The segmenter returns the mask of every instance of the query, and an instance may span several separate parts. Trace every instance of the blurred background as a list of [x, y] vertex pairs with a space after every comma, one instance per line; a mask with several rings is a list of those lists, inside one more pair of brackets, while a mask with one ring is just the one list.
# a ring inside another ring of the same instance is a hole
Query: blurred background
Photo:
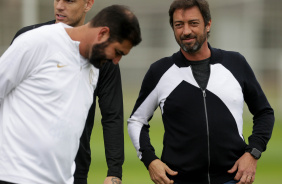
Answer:
[[[209, 0], [212, 18], [211, 35], [209, 39], [210, 44], [214, 47], [228, 50], [237, 51], [244, 55], [254, 71], [258, 80], [259, 81], [275, 112], [276, 120], [272, 138], [269, 143], [267, 150], [262, 156], [258, 164], [256, 179], [255, 184], [280, 184], [282, 180], [282, 121], [281, 117], [282, 113], [282, 35], [282, 13], [281, 9], [282, 5], [282, 0]], [[106, 6], [114, 4], [123, 4], [129, 6], [135, 13], [139, 19], [142, 33], [143, 40], [140, 45], [132, 49], [129, 55], [124, 57], [120, 63], [122, 77], [124, 98], [125, 152], [125, 159], [123, 177], [123, 183], [128, 184], [153, 184], [145, 167], [137, 157], [136, 152], [128, 136], [126, 122], [132, 110], [140, 88], [142, 80], [151, 63], [163, 57], [171, 55], [179, 50], [168, 22], [168, 10], [172, 0], [95, 0], [94, 6], [87, 16], [87, 21], [93, 17], [95, 13]], [[54, 19], [53, 0], [0, 0], [0, 57], [9, 46], [16, 32], [22, 27], [34, 24], [48, 21]], [[101, 124], [100, 121], [101, 118], [98, 107], [91, 143], [92, 151], [92, 159], [91, 170], [89, 174], [89, 184], [96, 184], [103, 183], [104, 178], [106, 177], [107, 169], [105, 158]], [[156, 149], [157, 155], [161, 156], [163, 129], [160, 113], [158, 109], [151, 121], [151, 134], [152, 143]], [[251, 132], [252, 124], [252, 116], [249, 112], [247, 107], [245, 107], [244, 120], [244, 135], [247, 142], [247, 138]]]

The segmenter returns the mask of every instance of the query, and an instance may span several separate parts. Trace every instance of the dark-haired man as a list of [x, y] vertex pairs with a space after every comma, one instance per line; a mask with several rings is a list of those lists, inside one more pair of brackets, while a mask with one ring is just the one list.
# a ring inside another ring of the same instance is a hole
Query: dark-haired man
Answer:
[[75, 167], [74, 161], [79, 145], [79, 140], [82, 133], [89, 109], [93, 101], [93, 93], [98, 81], [99, 71], [97, 67], [101, 67], [104, 62], [118, 63], [123, 55], [128, 54], [132, 47], [138, 45], [141, 41], [140, 27], [136, 17], [126, 6], [114, 5], [103, 9], [87, 24], [77, 27], [71, 27], [62, 23], [44, 26], [27, 32], [18, 37], [1, 57], [0, 62], [0, 142], [0, 182], [19, 183], [49, 183], [72, 184]]
[[[94, 123], [95, 110], [96, 106], [96, 97], [100, 98], [98, 101], [102, 117], [105, 150], [108, 169], [107, 177], [105, 181], [106, 183], [114, 178], [117, 180], [122, 179], [122, 166], [124, 162], [124, 148], [123, 105], [123, 101], [121, 79], [119, 65], [115, 65], [110, 62], [106, 62], [100, 70], [99, 74], [98, 83], [93, 96], [93, 103], [89, 111], [84, 130], [80, 140], [80, 146], [75, 160], [76, 164], [76, 168], [74, 176], [74, 184], [87, 184], [87, 179], [91, 160], [90, 139]], [[90, 10], [94, 4], [94, 0], [77, 0], [73, 1], [65, 0], [54, 0], [54, 12], [55, 20], [49, 21], [44, 23], [28, 26], [23, 28], [16, 33], [14, 39], [25, 32], [41, 26], [61, 22], [74, 27], [80, 26], [84, 24], [86, 15]]]
[[[176, 40], [181, 50], [170, 57], [163, 58], [152, 64], [143, 81], [139, 97], [128, 121], [128, 131], [139, 157], [148, 169], [152, 180], [158, 184], [229, 184], [233, 183], [244, 184], [250, 184], [254, 182], [257, 163], [261, 153], [265, 150], [272, 133], [274, 122], [274, 113], [257, 80], [252, 70], [243, 56], [238, 53], [212, 48], [208, 43], [208, 37], [211, 27], [211, 17], [208, 2], [204, 0], [173, 0], [169, 12], [170, 22]], [[164, 144], [161, 161], [155, 154], [149, 138], [149, 121], [153, 115], [154, 111], [159, 105], [165, 130], [163, 145]], [[254, 116], [254, 125], [252, 134], [249, 138], [249, 145], [245, 143], [242, 130], [243, 124], [243, 117], [242, 119], [244, 100]]]

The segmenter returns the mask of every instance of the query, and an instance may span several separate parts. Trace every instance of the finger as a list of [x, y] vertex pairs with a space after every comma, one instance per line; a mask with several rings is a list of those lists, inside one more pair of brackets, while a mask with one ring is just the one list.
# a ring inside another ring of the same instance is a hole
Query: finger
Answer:
[[171, 179], [170, 181], [169, 178], [165, 175], [158, 175], [160, 176], [155, 176], [152, 180], [155, 182], [153, 183], [160, 184], [170, 184]]
[[163, 181], [165, 180], [161, 177], [157, 177], [159, 178], [154, 179], [154, 182], [157, 184], [167, 184]]
[[172, 170], [167, 166], [165, 169], [168, 174], [174, 176], [178, 174], [178, 172]]
[[166, 176], [164, 176], [163, 175], [162, 180], [164, 183], [165, 184], [171, 184], [172, 183], [173, 184], [172, 180], [171, 180]]
[[240, 180], [239, 184], [246, 184], [247, 178], [248, 176], [247, 175], [243, 175]]
[[[234, 180], [241, 181], [243, 177], [243, 173], [238, 171], [235, 176], [234, 179]], [[245, 182], [245, 181], [244, 180], [244, 182]], [[240, 183], [240, 182], [239, 181], [239, 183]]]
[[156, 180], [158, 179], [152, 181], [156, 184], [166, 184], [161, 180]]
[[237, 162], [236, 162], [233, 167], [229, 170], [226, 172], [230, 173], [234, 173], [238, 168], [238, 166]]
[[246, 182], [247, 184], [251, 184], [252, 182], [251, 183], [252, 177], [253, 176], [247, 176], [246, 178]]
[[251, 176], [248, 176], [246, 182], [248, 184], [252, 184], [253, 183], [255, 179], [255, 175]]
[[252, 184], [255, 180], [255, 175], [253, 175], [251, 181]]

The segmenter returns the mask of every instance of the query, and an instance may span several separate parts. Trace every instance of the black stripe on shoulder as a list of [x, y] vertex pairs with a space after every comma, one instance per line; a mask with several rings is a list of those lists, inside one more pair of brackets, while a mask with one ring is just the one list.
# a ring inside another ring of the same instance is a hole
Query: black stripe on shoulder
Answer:
[[150, 94], [155, 88], [161, 78], [168, 69], [174, 64], [172, 60], [172, 57], [165, 57], [155, 62], [151, 65], [144, 78], [142, 83], [141, 88], [138, 99], [137, 100], [135, 106], [131, 115], [135, 112], [144, 101]]
[[51, 20], [53, 21], [50, 21], [43, 23], [32, 25], [24, 27], [17, 32], [14, 37], [11, 43], [12, 44], [15, 39], [16, 38], [20, 35], [26, 32], [39, 27], [46, 25], [54, 24], [55, 22], [55, 20]]

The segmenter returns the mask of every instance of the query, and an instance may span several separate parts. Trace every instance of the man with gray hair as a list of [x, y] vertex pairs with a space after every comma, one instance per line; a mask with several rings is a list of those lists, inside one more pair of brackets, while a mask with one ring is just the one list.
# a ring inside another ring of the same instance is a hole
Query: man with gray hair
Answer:
[[[140, 94], [128, 122], [128, 131], [139, 157], [148, 169], [152, 180], [157, 184], [229, 184], [233, 183], [244, 184], [254, 183], [257, 163], [271, 136], [274, 123], [274, 112], [269, 103], [245, 58], [241, 54], [214, 48], [208, 43], [208, 38], [211, 28], [211, 17], [208, 2], [204, 0], [174, 0], [169, 9], [170, 24], [174, 32], [175, 38], [180, 47], [180, 51], [176, 52], [172, 56], [163, 58], [153, 63], [146, 74], [141, 87]], [[163, 150], [161, 160], [156, 156], [154, 149], [150, 142], [149, 133], [149, 122], [158, 106], [161, 110], [164, 127]], [[244, 101], [248, 105], [250, 112], [254, 115], [253, 121], [254, 125], [252, 133], [249, 137], [249, 144], [246, 144], [243, 135], [243, 111]]]

